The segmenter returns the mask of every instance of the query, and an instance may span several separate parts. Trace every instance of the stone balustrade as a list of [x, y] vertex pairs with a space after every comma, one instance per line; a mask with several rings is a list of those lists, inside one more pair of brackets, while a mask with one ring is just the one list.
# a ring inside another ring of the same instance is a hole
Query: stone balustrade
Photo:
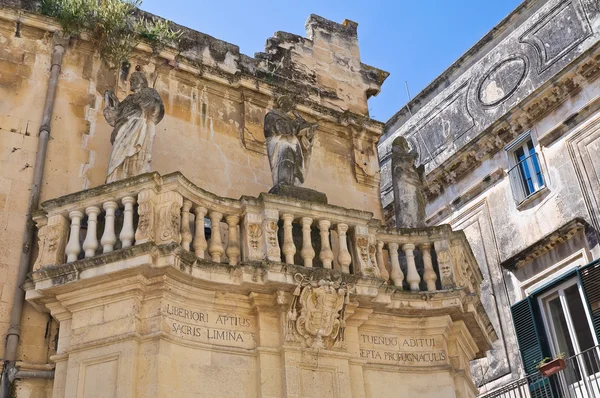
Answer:
[[[430, 292], [458, 287], [467, 288], [472, 292], [478, 292], [482, 278], [475, 259], [462, 232], [458, 231], [452, 231], [448, 225], [435, 227], [408, 229], [383, 229], [377, 232], [377, 256], [381, 278], [387, 280], [396, 287], [413, 291], [426, 291]], [[389, 263], [389, 267], [381, 266]]]
[[38, 257], [34, 268], [75, 262], [150, 242], [158, 246], [170, 244], [179, 245], [186, 251], [194, 254], [199, 260], [236, 266], [268, 261], [312, 268], [334, 269], [344, 273], [379, 279], [398, 290], [431, 292], [456, 288], [477, 291], [482, 277], [463, 233], [452, 231], [449, 226], [414, 229], [384, 229], [371, 213], [264, 193], [257, 197], [243, 197], [237, 200], [217, 196], [194, 185], [179, 173], [162, 176], [150, 173], [44, 202], [35, 220], [39, 228]]

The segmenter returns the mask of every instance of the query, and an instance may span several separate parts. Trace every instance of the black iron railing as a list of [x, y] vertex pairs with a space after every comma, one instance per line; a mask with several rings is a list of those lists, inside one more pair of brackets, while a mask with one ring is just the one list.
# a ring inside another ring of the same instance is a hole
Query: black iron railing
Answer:
[[508, 174], [512, 186], [514, 199], [519, 203], [520, 203], [530, 196], [544, 187], [545, 185], [540, 166], [538, 154], [537, 153], [533, 153], [520, 161], [511, 168], [509, 169]]
[[565, 359], [566, 368], [549, 377], [545, 377], [538, 373], [528, 375], [491, 392], [482, 394], [479, 398], [600, 398], [600, 346], [595, 346], [571, 357]]

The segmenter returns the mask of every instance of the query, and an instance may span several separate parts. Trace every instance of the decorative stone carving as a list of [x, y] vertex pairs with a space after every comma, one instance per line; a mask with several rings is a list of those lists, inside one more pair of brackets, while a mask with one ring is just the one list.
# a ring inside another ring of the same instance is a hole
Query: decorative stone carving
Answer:
[[279, 213], [275, 210], [267, 209], [265, 211], [263, 224], [264, 238], [265, 246], [266, 248], [267, 260], [272, 261], [281, 262], [281, 253], [277, 234], [278, 232], [278, 225]]
[[449, 245], [447, 241], [435, 241], [434, 245], [437, 256], [439, 273], [440, 273], [440, 278], [441, 286], [445, 289], [455, 287], [456, 285], [454, 278], [454, 275], [452, 267], [452, 256]]
[[330, 348], [341, 345], [344, 339], [345, 329], [344, 311], [349, 299], [350, 286], [342, 282], [323, 279], [315, 281], [297, 273], [294, 278], [297, 284], [291, 304], [286, 317], [286, 341], [301, 341], [307, 347], [317, 349]]
[[559, 2], [556, 6], [520, 37], [520, 41], [526, 43], [531, 44], [536, 50], [540, 58], [539, 69], [539, 74], [547, 69], [566, 54], [575, 48], [584, 40], [592, 34], [592, 29], [586, 16], [575, 6], [574, 1]]
[[455, 140], [475, 126], [475, 121], [468, 108], [467, 103], [467, 96], [468, 84], [465, 83], [447, 97], [428, 115], [424, 119], [423, 123], [414, 135], [414, 139], [418, 142], [419, 147], [418, 152], [420, 156], [419, 164], [424, 164], [446, 149], [447, 145], [450, 140]]
[[368, 186], [377, 187], [380, 179], [379, 162], [377, 151], [377, 141], [378, 137], [372, 137], [366, 129], [358, 129], [351, 126], [351, 130], [353, 135], [353, 148], [354, 168], [355, 176], [357, 181]]
[[105, 106], [103, 114], [108, 124], [114, 127], [111, 137], [113, 147], [110, 155], [106, 182], [109, 183], [150, 171], [151, 153], [157, 125], [162, 119], [164, 115], [164, 105], [157, 91], [153, 88], [148, 87], [148, 83], [144, 74], [138, 68], [130, 77], [130, 88], [133, 93], [120, 102], [113, 91], [105, 91]]
[[62, 215], [55, 215], [45, 219], [35, 220], [39, 229], [38, 236], [38, 257], [34, 266], [34, 271], [46, 265], [63, 263], [65, 259], [65, 248], [69, 232], [70, 222]]
[[504, 60], [495, 65], [489, 72], [481, 82], [478, 89], [478, 98], [482, 105], [487, 106], [496, 106], [505, 100], [518, 89], [527, 72], [527, 64], [525, 56], [519, 55]]
[[417, 153], [414, 149], [410, 149], [408, 143], [404, 137], [399, 137], [394, 140], [392, 148], [392, 181], [394, 192], [394, 198], [396, 226], [400, 228], [418, 228], [426, 226], [425, 198], [424, 195], [425, 185], [424, 166], [416, 167], [415, 162], [418, 157]]
[[477, 292], [479, 295], [479, 287], [472, 270], [469, 266], [469, 264], [465, 255], [464, 248], [459, 240], [454, 240], [456, 241], [452, 241], [451, 248], [452, 262], [455, 266], [459, 273], [459, 279], [458, 283], [459, 287], [463, 288], [467, 287], [470, 292]]
[[157, 222], [158, 230], [154, 241], [158, 244], [164, 244], [173, 242], [177, 243], [181, 243], [181, 210], [183, 203], [183, 199], [181, 195], [175, 192], [167, 192], [159, 195], [158, 203], [155, 210], [157, 214]]
[[291, 98], [282, 95], [277, 101], [278, 107], [268, 112], [265, 117], [264, 126], [264, 132], [266, 139], [268, 155], [271, 169], [274, 187], [281, 185], [302, 186], [308, 171], [312, 149], [315, 140], [317, 124], [307, 122], [295, 111]]
[[155, 204], [154, 199], [155, 195], [154, 191], [147, 189], [149, 190], [142, 190], [138, 195], [138, 213], [139, 217], [138, 224], [135, 234], [135, 244], [137, 245], [154, 240], [154, 222], [155, 218], [154, 211]]
[[254, 251], [258, 251], [259, 249], [259, 239], [262, 235], [262, 230], [260, 225], [258, 224], [249, 224], [247, 228], [247, 231], [250, 243], [250, 249]]
[[374, 243], [374, 236], [368, 235], [368, 231], [361, 227], [356, 227], [355, 230], [354, 241], [354, 245], [356, 249], [356, 257], [358, 261], [358, 273], [363, 276], [379, 277], [380, 273], [377, 267], [376, 250]]

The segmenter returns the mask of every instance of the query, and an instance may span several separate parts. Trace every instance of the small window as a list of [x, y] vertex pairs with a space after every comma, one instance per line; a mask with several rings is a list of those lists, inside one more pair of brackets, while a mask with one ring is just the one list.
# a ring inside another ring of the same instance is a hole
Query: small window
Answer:
[[516, 202], [519, 204], [546, 186], [540, 165], [539, 157], [535, 149], [530, 133], [526, 133], [507, 148], [510, 168], [508, 174], [510, 179], [514, 197]]

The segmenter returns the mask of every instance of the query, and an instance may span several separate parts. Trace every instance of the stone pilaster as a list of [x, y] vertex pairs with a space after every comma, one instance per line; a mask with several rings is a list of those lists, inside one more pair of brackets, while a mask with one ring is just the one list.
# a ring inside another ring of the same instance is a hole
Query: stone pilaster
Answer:
[[36, 221], [39, 229], [38, 238], [39, 245], [38, 256], [33, 268], [34, 271], [46, 265], [56, 265], [64, 263], [65, 257], [65, 248], [69, 232], [70, 223], [68, 219], [62, 215], [58, 214], [49, 217], [48, 219], [42, 218]]
[[138, 211], [139, 219], [137, 228], [135, 234], [135, 244], [137, 245], [154, 240], [155, 234], [154, 228], [155, 226], [155, 200], [156, 194], [154, 190], [150, 189], [144, 189], [139, 192], [137, 200], [138, 204]]
[[271, 261], [281, 262], [281, 252], [278, 239], [278, 226], [279, 212], [275, 210], [266, 209], [264, 210], [263, 229], [263, 233], [266, 251], [267, 259]]
[[157, 222], [155, 237], [155, 243], [158, 245], [170, 243], [180, 243], [182, 238], [181, 235], [181, 210], [183, 203], [183, 197], [178, 193], [174, 191], [160, 193], [156, 198], [155, 215]]
[[243, 262], [250, 261], [261, 261], [267, 258], [266, 247], [267, 243], [263, 236], [267, 232], [263, 230], [263, 215], [258, 213], [246, 212], [242, 219], [241, 238]]

